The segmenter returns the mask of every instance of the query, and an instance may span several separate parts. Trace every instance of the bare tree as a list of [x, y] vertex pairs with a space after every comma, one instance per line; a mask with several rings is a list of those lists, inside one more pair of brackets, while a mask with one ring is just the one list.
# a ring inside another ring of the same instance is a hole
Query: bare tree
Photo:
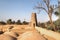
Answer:
[[51, 5], [50, 2], [52, 0], [42, 0], [42, 3], [38, 3], [38, 6], [34, 7], [40, 11], [42, 9], [48, 14], [50, 21], [51, 24], [50, 27], [51, 25], [56, 32], [56, 29], [53, 23], [52, 18], [52, 13], [55, 11], [53, 10], [59, 7], [54, 7], [54, 5]]

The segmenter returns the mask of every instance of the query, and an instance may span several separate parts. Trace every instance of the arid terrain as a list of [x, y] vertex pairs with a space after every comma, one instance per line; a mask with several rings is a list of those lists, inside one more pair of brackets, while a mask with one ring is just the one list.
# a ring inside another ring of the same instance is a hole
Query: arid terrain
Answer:
[[[60, 40], [60, 0], [0, 0], [0, 40]], [[31, 19], [30, 17], [31, 15]]]
[[[57, 35], [57, 33], [53, 34], [52, 33], [55, 33], [50, 31], [48, 31], [48, 30], [46, 31], [45, 29], [42, 28], [40, 28], [40, 32], [38, 31], [39, 29], [37, 30], [38, 27], [36, 28], [29, 27], [29, 25], [23, 25], [23, 26], [22, 25], [0, 25], [1, 28], [0, 31], [3, 31], [3, 33], [0, 33], [0, 40], [56, 40], [57, 39], [60, 40], [60, 39], [58, 39], [58, 37], [57, 38], [54, 38], [55, 34]], [[48, 35], [48, 32], [49, 32], [49, 35]], [[45, 32], [47, 32], [47, 33], [45, 33]], [[60, 35], [59, 33], [58, 35]], [[2, 28], [2, 27], [4, 27]], [[47, 34], [45, 35], [45, 34]], [[43, 32], [44, 31], [44, 32]], [[47, 31], [48, 31], [48, 32]], [[50, 33], [51, 32], [51, 33]]]

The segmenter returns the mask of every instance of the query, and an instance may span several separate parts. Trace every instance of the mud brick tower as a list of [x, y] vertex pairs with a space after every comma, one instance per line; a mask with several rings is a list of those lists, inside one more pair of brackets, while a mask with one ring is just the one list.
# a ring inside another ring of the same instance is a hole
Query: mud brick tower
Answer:
[[36, 25], [37, 27], [37, 18], [36, 13], [32, 13], [30, 23], [29, 24], [30, 26], [35, 28]]

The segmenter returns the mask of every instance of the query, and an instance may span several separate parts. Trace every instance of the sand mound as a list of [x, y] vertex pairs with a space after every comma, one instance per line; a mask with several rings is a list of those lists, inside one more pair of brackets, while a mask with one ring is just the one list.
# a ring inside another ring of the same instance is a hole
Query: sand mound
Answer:
[[18, 37], [18, 40], [45, 40], [45, 38], [44, 38], [36, 31], [28, 31], [24, 33]]
[[13, 37], [17, 37], [19, 35], [17, 33], [13, 32], [6, 32], [3, 34], [9, 35]]
[[2, 34], [1, 36], [0, 34], [0, 40], [15, 40], [17, 39], [9, 35]]

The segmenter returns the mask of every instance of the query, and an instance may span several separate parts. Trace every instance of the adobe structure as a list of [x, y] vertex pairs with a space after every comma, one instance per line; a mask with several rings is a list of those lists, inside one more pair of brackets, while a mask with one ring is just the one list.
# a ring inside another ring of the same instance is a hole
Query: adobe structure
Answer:
[[30, 27], [34, 27], [37, 26], [37, 18], [36, 13], [32, 13], [31, 18], [29, 25]]

